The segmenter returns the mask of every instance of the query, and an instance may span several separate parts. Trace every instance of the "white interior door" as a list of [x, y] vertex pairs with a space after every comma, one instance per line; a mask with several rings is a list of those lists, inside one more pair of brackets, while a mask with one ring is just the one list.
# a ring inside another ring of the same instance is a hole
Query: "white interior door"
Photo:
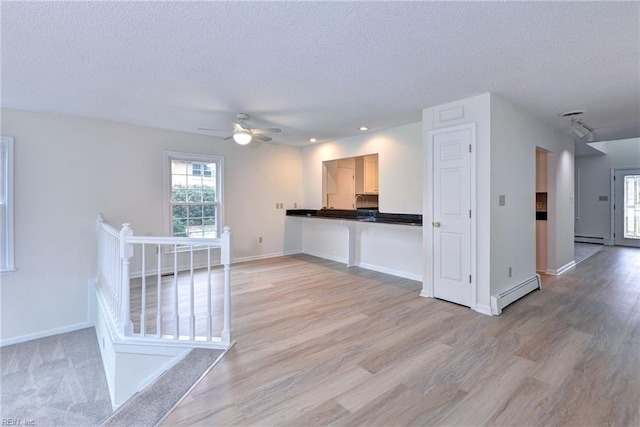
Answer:
[[633, 170], [619, 170], [615, 171], [614, 192], [614, 240], [616, 245], [640, 247], [640, 169]]
[[471, 127], [432, 132], [433, 166], [433, 281], [435, 297], [467, 306], [471, 306], [471, 148], [474, 138]]

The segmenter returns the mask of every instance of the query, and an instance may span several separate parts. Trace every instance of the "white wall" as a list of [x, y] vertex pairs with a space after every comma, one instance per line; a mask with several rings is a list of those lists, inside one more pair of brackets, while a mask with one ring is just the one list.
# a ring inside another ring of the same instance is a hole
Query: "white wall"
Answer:
[[[606, 151], [606, 155], [576, 157], [576, 168], [578, 177], [577, 188], [577, 198], [578, 208], [576, 213], [575, 232], [576, 236], [601, 237], [607, 243], [611, 243], [611, 169], [640, 168], [640, 137], [622, 140], [608, 141], [596, 143], [598, 147]], [[606, 196], [608, 201], [600, 201], [599, 196]]]
[[[574, 173], [573, 156], [573, 141], [571, 137], [549, 127], [524, 109], [492, 93], [491, 98], [491, 227], [493, 234], [491, 244], [491, 294], [497, 294], [532, 277], [536, 270], [535, 188], [536, 176], [536, 146], [549, 151], [548, 202], [549, 252], [548, 268], [553, 272], [573, 261], [573, 177]], [[499, 195], [506, 195], [506, 206], [498, 206]], [[512, 278], [508, 275], [510, 266], [512, 270]]]
[[[285, 210], [275, 210], [275, 204], [281, 202], [288, 208], [302, 201], [303, 185], [301, 154], [299, 148], [264, 144], [245, 147], [210, 137], [93, 120], [4, 109], [2, 113], [2, 135], [15, 137], [15, 256], [17, 272], [2, 278], [0, 292], [1, 324], [0, 335], [3, 341], [66, 328], [87, 323], [87, 280], [95, 275], [95, 219], [100, 211], [114, 227], [129, 221], [136, 235], [165, 235], [164, 176], [164, 150], [225, 156], [225, 224], [232, 227], [236, 260], [295, 252], [301, 249], [299, 237], [285, 232]], [[258, 236], [263, 236], [263, 244], [258, 243]]]
[[[425, 109], [423, 114], [425, 186], [423, 220], [426, 225], [432, 222], [430, 180], [432, 175], [429, 130], [471, 123], [476, 123], [476, 273], [476, 310], [486, 313], [490, 311], [490, 297], [521, 282], [535, 274], [536, 247], [535, 232], [535, 150], [537, 146], [552, 152], [549, 179], [550, 216], [549, 226], [553, 228], [549, 246], [549, 268], [558, 269], [573, 260], [573, 202], [573, 143], [570, 137], [546, 126], [525, 110], [493, 94], [488, 93], [458, 101]], [[424, 226], [423, 249], [425, 256], [424, 295], [430, 295], [431, 277], [431, 251], [432, 229]], [[506, 204], [502, 208], [498, 203], [500, 194], [505, 196]], [[512, 267], [512, 278], [508, 277], [509, 267]]]
[[380, 212], [415, 214], [422, 213], [422, 123], [414, 123], [408, 125], [386, 129], [378, 132], [372, 132], [338, 140], [309, 146], [302, 148], [304, 175], [304, 200], [303, 207], [309, 209], [320, 209], [322, 205], [322, 161], [379, 153], [379, 208]]

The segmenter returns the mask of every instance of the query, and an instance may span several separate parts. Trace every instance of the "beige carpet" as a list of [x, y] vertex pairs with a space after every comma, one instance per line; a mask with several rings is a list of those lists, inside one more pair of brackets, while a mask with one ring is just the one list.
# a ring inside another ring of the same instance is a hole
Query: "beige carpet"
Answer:
[[31, 422], [38, 427], [53, 426], [95, 426], [112, 413], [111, 405], [94, 327], [0, 348], [0, 419], [19, 419], [22, 425]]
[[20, 420], [21, 425], [31, 424], [39, 427], [58, 426], [70, 427], [115, 426], [154, 426], [173, 408], [191, 387], [218, 359], [223, 352], [219, 350], [194, 349], [180, 362], [164, 374], [154, 383], [128, 401], [113, 414], [94, 327], [0, 348], [0, 420]]

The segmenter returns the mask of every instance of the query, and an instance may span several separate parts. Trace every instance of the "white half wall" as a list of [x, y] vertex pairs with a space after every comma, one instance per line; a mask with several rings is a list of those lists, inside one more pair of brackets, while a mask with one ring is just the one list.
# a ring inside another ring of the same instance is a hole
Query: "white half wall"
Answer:
[[[98, 301], [94, 320], [98, 344], [100, 351], [112, 406], [114, 410], [118, 408], [135, 394], [150, 385], [165, 372], [179, 362], [190, 352], [189, 348], [167, 345], [154, 345], [147, 343], [143, 345], [128, 344], [118, 339], [109, 318], [108, 309], [97, 289], [95, 297]], [[169, 339], [168, 344], [173, 344]]]
[[312, 255], [346, 264], [349, 260], [350, 246], [349, 232], [354, 233], [352, 241], [354, 245], [355, 260], [354, 265], [364, 268], [413, 280], [422, 281], [422, 227], [405, 225], [373, 223], [317, 218], [303, 218], [294, 218], [301, 223], [303, 230], [303, 252]]
[[[101, 211], [109, 223], [117, 227], [124, 222], [131, 222], [135, 235], [166, 235], [164, 196], [164, 151], [174, 151], [224, 156], [225, 165], [225, 225], [232, 227], [235, 261], [277, 255], [299, 249], [297, 238], [285, 232], [285, 210], [302, 203], [303, 187], [302, 159], [299, 147], [251, 143], [245, 147], [213, 137], [80, 118], [3, 109], [1, 118], [2, 134], [15, 137], [15, 256], [16, 272], [2, 277], [0, 289], [1, 338], [12, 342], [50, 330], [63, 330], [73, 325], [88, 325], [86, 280], [96, 276], [96, 216]], [[276, 209], [276, 203], [284, 203], [284, 209]]]

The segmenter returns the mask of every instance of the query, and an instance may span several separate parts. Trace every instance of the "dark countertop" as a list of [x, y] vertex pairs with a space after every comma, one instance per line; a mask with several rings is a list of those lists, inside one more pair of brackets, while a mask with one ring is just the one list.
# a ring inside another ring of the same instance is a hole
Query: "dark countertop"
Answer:
[[372, 209], [361, 209], [353, 210], [331, 209], [311, 210], [305, 209], [286, 210], [286, 216], [315, 217], [325, 219], [334, 219], [351, 220], [361, 222], [370, 222], [388, 224], [395, 224], [415, 226], [422, 226], [422, 215], [414, 214], [385, 213]]

